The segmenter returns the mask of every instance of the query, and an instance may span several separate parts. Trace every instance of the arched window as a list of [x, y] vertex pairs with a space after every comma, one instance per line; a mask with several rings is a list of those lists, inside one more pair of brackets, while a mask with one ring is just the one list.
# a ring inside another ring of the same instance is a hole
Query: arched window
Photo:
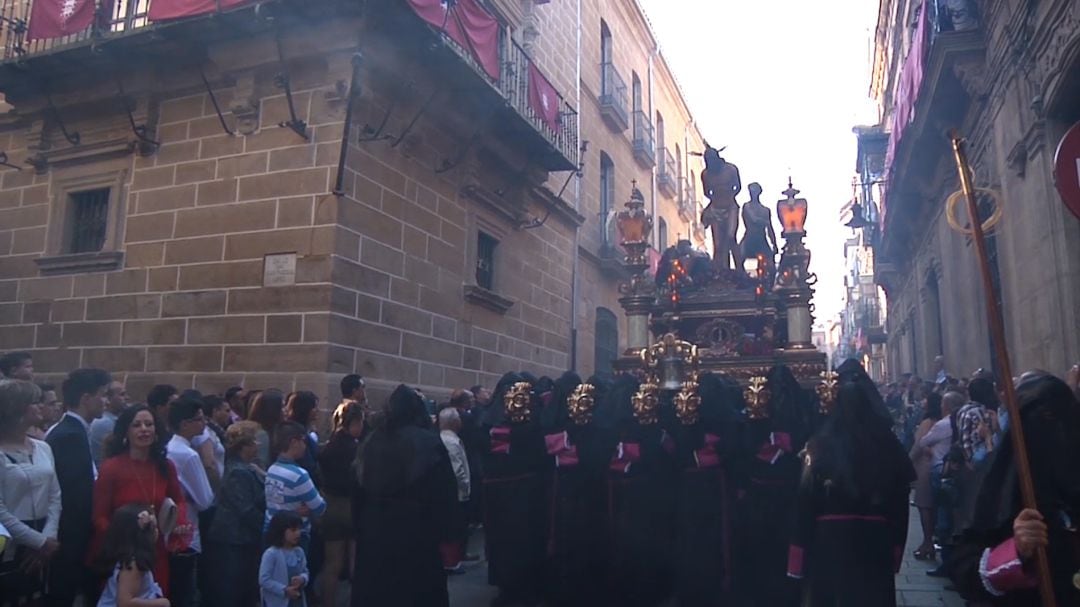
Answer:
[[661, 216], [658, 221], [657, 234], [657, 248], [662, 254], [668, 248], [667, 243], [667, 225], [666, 220]]
[[614, 243], [613, 227], [615, 224], [611, 217], [611, 213], [615, 205], [614, 196], [614, 165], [607, 153], [601, 152], [600, 159], [600, 227], [602, 244], [609, 245]]
[[601, 44], [600, 48], [601, 52], [601, 63], [606, 64], [611, 63], [613, 59], [612, 44], [612, 36], [609, 28], [604, 20], [601, 20], [601, 30], [600, 34], [601, 40]]
[[614, 372], [613, 362], [618, 356], [618, 323], [616, 315], [606, 308], [600, 307], [596, 309], [595, 329], [594, 371], [597, 375], [610, 377]]
[[[638, 112], [642, 111], [643, 105], [643, 100], [642, 83], [636, 72], [632, 72], [632, 100], [633, 106], [632, 108], [634, 112]], [[645, 119], [647, 120], [648, 116], [646, 114]]]

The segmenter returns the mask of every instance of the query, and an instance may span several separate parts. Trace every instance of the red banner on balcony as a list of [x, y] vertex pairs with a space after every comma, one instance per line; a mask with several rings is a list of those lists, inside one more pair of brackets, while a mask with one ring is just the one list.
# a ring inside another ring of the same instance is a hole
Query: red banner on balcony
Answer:
[[147, 16], [150, 21], [162, 21], [195, 16], [234, 8], [254, 2], [256, 0], [152, 0]]
[[73, 34], [86, 30], [92, 24], [95, 14], [95, 0], [37, 0], [31, 4], [31, 13], [27, 33], [28, 40], [56, 38]]
[[893, 101], [893, 114], [885, 161], [885, 175], [886, 187], [883, 191], [880, 202], [880, 219], [883, 226], [886, 216], [888, 191], [895, 154], [904, 132], [914, 118], [914, 111], [924, 76], [925, 62], [929, 45], [929, 14], [930, 6], [928, 0], [923, 0], [915, 32], [906, 58], [900, 73], [900, 80]]
[[406, 0], [420, 18], [443, 32], [472, 56], [492, 80], [498, 81], [500, 73], [498, 44], [499, 44], [500, 23], [475, 0]]
[[558, 132], [561, 120], [559, 97], [557, 91], [535, 64], [529, 61], [529, 104], [538, 117], [553, 131]]

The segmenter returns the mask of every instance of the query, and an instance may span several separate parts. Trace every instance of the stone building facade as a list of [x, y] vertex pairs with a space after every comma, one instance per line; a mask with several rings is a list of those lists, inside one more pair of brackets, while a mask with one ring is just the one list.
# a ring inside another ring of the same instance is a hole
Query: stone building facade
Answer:
[[[946, 132], [957, 127], [966, 137], [977, 186], [989, 191], [979, 195], [982, 218], [988, 218], [996, 197], [1004, 214], [988, 241], [995, 296], [1002, 305], [1013, 366], [1016, 372], [1039, 367], [1062, 375], [1080, 356], [1080, 222], [1067, 211], [1053, 185], [1054, 152], [1065, 131], [1080, 119], [1080, 3], [1064, 0], [1031, 3], [1014, 0], [890, 0], [880, 3], [871, 94], [879, 102], [883, 126], [893, 140], [867, 157], [878, 163], [883, 194], [879, 235], [875, 236], [875, 277], [888, 293], [888, 367], [893, 376], [905, 371], [930, 375], [935, 355], [944, 354], [948, 372], [961, 376], [995, 364], [986, 318], [983, 288], [971, 239], [949, 228], [944, 212], [946, 199], [959, 188], [956, 168]], [[922, 82], [904, 75], [913, 53], [922, 53]], [[896, 120], [897, 112], [910, 118]], [[919, 25], [925, 7], [926, 21]]]
[[[124, 377], [134, 399], [158, 382], [218, 391], [230, 385], [313, 390], [333, 402], [342, 373], [362, 373], [377, 395], [404, 381], [438, 395], [456, 387], [487, 383], [511, 368], [553, 374], [572, 367], [585, 374], [604, 367], [620, 346], [617, 256], [606, 213], [628, 198], [633, 180], [647, 193], [668, 231], [657, 243], [694, 231], [701, 191], [689, 177], [687, 153], [701, 144], [688, 110], [637, 4], [610, 0], [592, 3], [491, 0], [480, 5], [499, 22], [496, 78], [467, 49], [425, 22], [406, 0], [267, 1], [168, 23], [148, 24], [146, 0], [115, 3], [112, 18], [64, 39], [31, 42], [10, 26], [0, 36], [0, 90], [14, 109], [0, 118], [0, 148], [11, 165], [0, 168], [0, 350], [29, 349], [42, 376], [52, 378], [78, 366], [99, 366]], [[601, 79], [601, 28], [611, 31], [614, 64], [641, 80], [641, 118], [664, 117], [665, 135], [646, 148], [646, 126], [619, 128], [600, 116], [611, 109]], [[558, 123], [545, 122], [530, 99], [533, 69], [538, 69], [558, 96]], [[676, 189], [663, 177], [660, 146], [672, 157]]]

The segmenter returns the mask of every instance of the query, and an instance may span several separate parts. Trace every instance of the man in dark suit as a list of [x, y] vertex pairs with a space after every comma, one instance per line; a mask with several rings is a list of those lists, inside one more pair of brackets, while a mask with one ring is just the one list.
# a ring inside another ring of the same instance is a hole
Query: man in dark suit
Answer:
[[93, 532], [92, 515], [92, 495], [97, 471], [93, 460], [88, 434], [90, 422], [102, 415], [107, 399], [107, 391], [112, 379], [107, 372], [99, 369], [78, 369], [70, 373], [62, 385], [65, 414], [45, 437], [53, 452], [56, 471], [62, 494], [62, 509], [58, 536], [60, 547], [50, 566], [46, 603], [51, 607], [70, 607], [80, 592], [86, 593], [88, 606], [95, 604], [97, 597], [96, 585], [85, 565], [85, 561]]

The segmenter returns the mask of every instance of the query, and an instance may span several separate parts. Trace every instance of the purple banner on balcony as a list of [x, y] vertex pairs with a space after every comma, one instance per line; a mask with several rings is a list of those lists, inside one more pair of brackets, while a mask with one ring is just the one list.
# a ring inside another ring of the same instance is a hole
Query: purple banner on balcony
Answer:
[[498, 82], [500, 74], [499, 53], [499, 39], [500, 25], [496, 19], [474, 0], [406, 0], [420, 18], [443, 32], [462, 48], [469, 52], [484, 71], [493, 80]]
[[909, 51], [901, 71], [893, 102], [893, 114], [885, 160], [885, 188], [883, 188], [880, 204], [880, 219], [883, 226], [887, 213], [887, 199], [895, 153], [904, 132], [914, 118], [914, 109], [923, 79], [929, 39], [929, 0], [923, 0], [918, 20]]
[[534, 63], [529, 61], [529, 103], [535, 113], [551, 131], [558, 132], [561, 121], [559, 97], [555, 88]]
[[95, 0], [36, 0], [31, 7], [31, 12], [27, 35], [28, 40], [34, 40], [56, 38], [74, 34], [85, 30], [91, 26], [95, 16]]
[[254, 2], [256, 0], [152, 0], [147, 16], [150, 21], [159, 21], [176, 19], [195, 16], [234, 8]]

